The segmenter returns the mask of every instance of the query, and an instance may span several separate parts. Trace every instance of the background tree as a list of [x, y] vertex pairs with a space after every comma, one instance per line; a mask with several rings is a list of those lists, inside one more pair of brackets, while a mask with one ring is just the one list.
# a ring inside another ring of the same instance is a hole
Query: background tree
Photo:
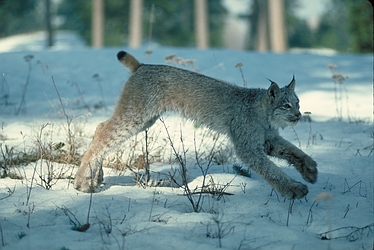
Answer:
[[[167, 46], [195, 46], [194, 29], [194, 24], [193, 1], [189, 0], [180, 0], [176, 1], [162, 0], [144, 0], [143, 12], [143, 38], [147, 39], [150, 22], [152, 4], [155, 5], [154, 15], [155, 21], [152, 28], [152, 40], [157, 43]], [[105, 0], [105, 39], [104, 44], [107, 46], [121, 46], [128, 43], [129, 23], [129, 1], [119, 0]], [[69, 1], [63, 0], [58, 9], [58, 15], [64, 18], [64, 23], [61, 28], [66, 29], [77, 30], [86, 41], [88, 45], [92, 43], [90, 34], [91, 30], [91, 1]], [[222, 40], [221, 36], [226, 10], [221, 4], [221, 0], [208, 0], [208, 6], [209, 16], [210, 44], [215, 47], [222, 46]]]
[[330, 4], [322, 16], [320, 23], [315, 33], [315, 47], [332, 48], [339, 51], [345, 51], [349, 46], [350, 40], [350, 36], [347, 29], [347, 19], [348, 13], [345, 2], [340, 0], [339, 1], [331, 0]]
[[[372, 52], [373, 40], [373, 10], [372, 6], [368, 0], [331, 0], [326, 6], [325, 12], [323, 13], [319, 24], [315, 30], [312, 30], [307, 21], [300, 18], [295, 15], [295, 10], [300, 7], [297, 0], [285, 0], [286, 16], [286, 22], [288, 37], [288, 43], [290, 48], [294, 47], [307, 48], [330, 48], [342, 52], [348, 52], [367, 53]], [[249, 45], [249, 49], [256, 49], [256, 38], [259, 34], [257, 30], [259, 17], [260, 4], [264, 4], [264, 0], [253, 0], [251, 8], [253, 10], [249, 17], [251, 24], [251, 37]]]
[[369, 1], [365, 0], [331, 0], [331, 3], [322, 17], [321, 22], [315, 36], [316, 37], [315, 46], [332, 48], [344, 52], [352, 52], [363, 53], [372, 52], [373, 36], [373, 8]]
[[194, 26], [195, 38], [195, 42], [198, 48], [203, 49], [205, 49], [209, 47], [209, 30], [208, 19], [209, 21], [208, 11], [207, 0], [194, 0]]
[[54, 43], [53, 38], [53, 34], [52, 19], [51, 2], [51, 0], [44, 0], [45, 6], [45, 19], [46, 29], [48, 34], [47, 39], [47, 45], [48, 47], [52, 47]]
[[[92, 44], [91, 30], [92, 26], [91, 18], [92, 10], [92, 1], [64, 1], [58, 6], [57, 15], [63, 18], [63, 23], [60, 28], [63, 29], [74, 30], [78, 32], [86, 42], [88, 44]], [[114, 46], [123, 45], [125, 40], [125, 33], [128, 33], [128, 19], [129, 1], [117, 0], [106, 0], [104, 6], [105, 17], [104, 26], [105, 33], [104, 42], [104, 46]]]
[[352, 38], [350, 44], [354, 52], [369, 52], [367, 53], [373, 52], [373, 8], [370, 2], [365, 0], [358, 0], [354, 1], [347, 1], [348, 13], [348, 29], [350, 33]]
[[104, 0], [92, 0], [91, 17], [91, 27], [92, 25], [91, 33], [92, 47], [99, 48], [103, 47], [103, 42], [105, 33], [104, 30], [105, 17], [104, 14], [104, 7], [105, 5]]
[[[146, 13], [144, 14], [146, 29], [144, 30], [148, 30], [149, 21], [150, 15], [151, 5], [155, 3], [155, 21], [152, 36], [156, 42], [166, 46], [195, 46], [194, 21], [194, 2], [190, 0], [180, 0], [176, 1], [160, 0], [144, 0], [145, 4], [144, 8]], [[209, 44], [213, 47], [218, 47], [222, 46], [222, 31], [224, 23], [224, 16], [227, 12], [225, 8], [222, 5], [220, 0], [209, 0], [208, 3], [209, 29], [210, 32], [209, 37]]]
[[308, 24], [306, 20], [300, 18], [295, 14], [295, 10], [299, 7], [299, 3], [295, 0], [286, 0], [286, 22], [288, 34], [288, 42], [290, 47], [305, 48], [310, 48], [314, 46], [315, 41], [313, 32]]
[[44, 13], [37, 13], [36, 7], [38, 2], [34, 0], [0, 0], [0, 37], [3, 37], [16, 34], [38, 30], [44, 28], [43, 23], [43, 19]]
[[87, 44], [91, 44], [91, 1], [62, 1], [57, 10], [57, 15], [59, 15], [62, 19], [63, 24], [60, 27], [60, 29], [65, 29], [77, 31], [87, 43]]
[[272, 51], [277, 52], [286, 52], [288, 46], [287, 31], [285, 21], [285, 0], [268, 0], [268, 12], [269, 22], [268, 20], [269, 25], [270, 41]]
[[[285, 0], [286, 20], [289, 47], [313, 48], [317, 47], [330, 48], [343, 52], [372, 53], [373, 35], [373, 8], [368, 0], [333, 0], [327, 1], [325, 12], [322, 16], [319, 25], [315, 30], [311, 30], [306, 21], [293, 14], [298, 6], [298, 0]], [[193, 0], [180, 0], [176, 1], [164, 0], [143, 0], [143, 44], [147, 41], [151, 8], [152, 4], [155, 5], [152, 41], [165, 46], [177, 46], [194, 47], [196, 44], [194, 32], [194, 21]], [[45, 19], [45, 0], [0, 0], [0, 37], [41, 30], [46, 30]], [[91, 44], [91, 20], [92, 0], [82, 0], [76, 1], [63, 0], [59, 1], [51, 1], [51, 19], [53, 24], [57, 19], [60, 26], [55, 28], [78, 31], [87, 44]], [[129, 23], [129, 7], [130, 0], [105, 0], [105, 29], [104, 46], [119, 46], [128, 45]], [[207, 0], [209, 17], [209, 43], [211, 47], [219, 47], [223, 45], [222, 35], [227, 13], [220, 0]], [[257, 20], [259, 19], [258, 6], [267, 1], [263, 0], [251, 0], [253, 12], [249, 15], [242, 16], [242, 18], [250, 19], [251, 27], [251, 33], [248, 49], [256, 49]], [[268, 26], [264, 31], [268, 33]]]
[[[136, 48], [142, 45], [143, 17], [143, 0], [130, 0], [130, 12], [129, 35], [128, 33], [129, 39], [129, 46], [133, 48]], [[151, 7], [154, 8], [154, 6]], [[148, 38], [151, 39], [151, 37]]]
[[[287, 43], [290, 48], [295, 47], [300, 47], [307, 48], [312, 47], [314, 42], [312, 30], [311, 30], [306, 21], [296, 16], [295, 11], [299, 7], [298, 0], [284, 0], [285, 8], [285, 21], [287, 32], [286, 31], [287, 39]], [[250, 38], [248, 48], [262, 51], [266, 51], [269, 43], [268, 39], [265, 38], [270, 36], [268, 35], [269, 30], [267, 21], [268, 19], [267, 6], [267, 1], [261, 0], [254, 0], [250, 2], [252, 11], [248, 16], [243, 16], [243, 18], [249, 18], [250, 26]], [[261, 18], [263, 20], [260, 22]]]

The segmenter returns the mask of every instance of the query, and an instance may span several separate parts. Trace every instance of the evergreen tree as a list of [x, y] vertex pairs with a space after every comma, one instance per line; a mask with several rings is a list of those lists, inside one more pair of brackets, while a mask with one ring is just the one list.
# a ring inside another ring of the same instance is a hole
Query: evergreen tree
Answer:
[[321, 47], [326, 47], [335, 49], [339, 51], [348, 52], [355, 52], [359, 53], [372, 52], [373, 34], [373, 9], [369, 1], [363, 0], [332, 0], [331, 5], [323, 15], [320, 25], [316, 34], [316, 44]]
[[[92, 1], [66, 1], [64, 0], [59, 6], [57, 11], [57, 15], [63, 18], [63, 24], [58, 28], [78, 31], [83, 38], [87, 43], [87, 44], [91, 44], [91, 15]], [[105, 7], [107, 4], [105, 0]]]
[[348, 27], [349, 31], [352, 36], [351, 45], [354, 52], [359, 52], [364, 53], [373, 52], [373, 8], [369, 1], [363, 0], [357, 0], [353, 2], [352, 1], [348, 2]]
[[29, 32], [34, 30], [38, 30], [42, 29], [43, 25], [43, 14], [38, 13], [36, 9], [37, 1], [33, 0], [0, 0], [0, 37], [3, 37], [20, 33]]
[[294, 14], [295, 9], [299, 8], [298, 2], [294, 0], [286, 0], [286, 20], [288, 37], [289, 47], [309, 48], [312, 47], [315, 41], [314, 39], [313, 32], [309, 26], [306, 20], [301, 19]]
[[348, 14], [345, 2], [332, 0], [329, 7], [326, 10], [322, 16], [319, 26], [315, 35], [316, 42], [315, 46], [320, 47], [327, 48], [331, 48], [340, 51], [345, 52], [349, 46], [351, 37], [349, 35], [347, 28], [347, 16]]

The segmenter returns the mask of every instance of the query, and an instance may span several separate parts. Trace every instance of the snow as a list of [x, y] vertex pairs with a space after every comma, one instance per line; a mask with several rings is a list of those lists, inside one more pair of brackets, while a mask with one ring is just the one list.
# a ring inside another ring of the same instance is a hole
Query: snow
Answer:
[[[20, 34], [0, 39], [0, 52], [2, 53], [12, 51], [23, 51], [27, 50], [36, 51], [41, 51], [45, 49], [47, 42], [47, 33], [44, 31], [35, 32], [24, 34]], [[70, 31], [57, 31], [54, 38], [55, 46], [52, 48], [55, 50], [63, 50], [70, 49], [72, 46], [76, 48], [84, 48], [84, 42], [77, 33]]]
[[[282, 85], [287, 85], [295, 74], [296, 88], [301, 104], [301, 112], [311, 112], [311, 122], [303, 121], [294, 127], [281, 130], [282, 136], [299, 146], [318, 163], [319, 176], [316, 185], [308, 184], [309, 193], [305, 199], [294, 201], [291, 215], [289, 211], [290, 202], [277, 195], [268, 184], [253, 172], [251, 178], [236, 175], [232, 168], [233, 164], [241, 164], [224, 136], [219, 138], [214, 149], [215, 155], [206, 180], [215, 182], [217, 188], [227, 184], [226, 192], [233, 195], [215, 196], [204, 194], [201, 212], [195, 213], [181, 188], [169, 185], [168, 172], [177, 173], [179, 167], [171, 150], [163, 124], [159, 121], [150, 129], [150, 156], [159, 158], [150, 166], [154, 183], [161, 179], [162, 185], [143, 188], [135, 183], [133, 172], [104, 168], [105, 182], [101, 192], [93, 194], [89, 220], [91, 226], [85, 233], [74, 230], [65, 211], [70, 211], [82, 225], [86, 223], [91, 195], [74, 190], [71, 179], [59, 178], [49, 191], [43, 188], [39, 176], [48, 173], [48, 161], [44, 160], [10, 168], [24, 179], [1, 178], [0, 184], [0, 249], [215, 249], [221, 247], [226, 249], [373, 249], [373, 214], [373, 139], [374, 129], [372, 123], [372, 56], [347, 54], [325, 55], [306, 53], [292, 53], [278, 54], [218, 49], [200, 50], [189, 48], [154, 47], [150, 55], [145, 54], [146, 49], [113, 48], [94, 49], [66, 44], [58, 49], [44, 50], [36, 46], [25, 50], [10, 43], [7, 52], [0, 53], [0, 140], [2, 152], [6, 152], [6, 147], [27, 152], [36, 147], [38, 137], [46, 144], [66, 142], [67, 123], [58, 97], [59, 93], [67, 116], [73, 119], [72, 126], [81, 154], [86, 149], [98, 124], [110, 117], [123, 84], [130, 75], [116, 59], [116, 52], [124, 49], [143, 62], [165, 64], [165, 56], [175, 54], [184, 59], [196, 60], [194, 66], [200, 73], [230, 82], [242, 85], [243, 81], [240, 71], [235, 65], [241, 61], [244, 80], [250, 88], [268, 88], [268, 78]], [[177, 150], [182, 154], [184, 146], [187, 151], [189, 186], [193, 189], [202, 184], [202, 174], [196, 163], [194, 140], [204, 169], [208, 166], [208, 158], [213, 146], [213, 133], [173, 114], [165, 115], [165, 122]], [[342, 86], [341, 98], [336, 100], [332, 74], [328, 68], [329, 64], [337, 64], [335, 72], [349, 77]], [[77, 170], [76, 166], [52, 162], [54, 171], [69, 176]], [[301, 182], [301, 176], [284, 162], [272, 159], [291, 177]], [[20, 106], [30, 66], [23, 58], [32, 54], [30, 79], [25, 94], [25, 105]], [[124, 158], [130, 155], [134, 139], [124, 145]], [[143, 134], [137, 136], [139, 144], [135, 153], [144, 149]], [[339, 239], [323, 240], [319, 234], [337, 229], [325, 237]], [[338, 118], [336, 108], [342, 109], [342, 122]], [[354, 240], [342, 237], [356, 232]], [[351, 227], [363, 228], [358, 231]], [[183, 145], [180, 141], [182, 131]], [[14, 193], [6, 197], [10, 191]], [[184, 65], [171, 64], [180, 67]]]

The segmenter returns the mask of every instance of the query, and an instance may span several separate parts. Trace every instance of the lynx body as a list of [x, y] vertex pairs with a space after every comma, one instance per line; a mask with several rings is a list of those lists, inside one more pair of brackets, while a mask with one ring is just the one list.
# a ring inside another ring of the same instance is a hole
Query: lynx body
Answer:
[[273, 81], [268, 89], [250, 89], [237, 86], [190, 71], [170, 66], [142, 64], [129, 54], [122, 51], [117, 56], [119, 61], [131, 71], [132, 75], [125, 85], [113, 115], [110, 119], [100, 124], [97, 128], [92, 142], [84, 155], [79, 169], [75, 177], [75, 188], [84, 192], [95, 192], [96, 188], [103, 180], [102, 162], [105, 154], [119, 146], [130, 137], [152, 126], [161, 115], [168, 111], [172, 111], [221, 133], [226, 135], [231, 139], [237, 154], [247, 166], [252, 169], [272, 186], [275, 190], [288, 199], [303, 198], [308, 192], [307, 186], [292, 179], [270, 160], [267, 155], [277, 157], [285, 160], [299, 171], [306, 182], [315, 183], [317, 179], [317, 165], [314, 160], [292, 144], [281, 137], [278, 132], [278, 128], [295, 125], [301, 117], [299, 110], [299, 100], [294, 91], [295, 85], [294, 77], [289, 85], [281, 88]]

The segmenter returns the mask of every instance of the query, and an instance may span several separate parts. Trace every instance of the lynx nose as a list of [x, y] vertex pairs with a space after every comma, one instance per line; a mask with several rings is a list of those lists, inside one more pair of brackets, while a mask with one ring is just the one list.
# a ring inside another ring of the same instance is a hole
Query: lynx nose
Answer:
[[295, 117], [298, 119], [300, 119], [301, 115], [302, 114], [298, 111], [299, 112], [295, 113]]

